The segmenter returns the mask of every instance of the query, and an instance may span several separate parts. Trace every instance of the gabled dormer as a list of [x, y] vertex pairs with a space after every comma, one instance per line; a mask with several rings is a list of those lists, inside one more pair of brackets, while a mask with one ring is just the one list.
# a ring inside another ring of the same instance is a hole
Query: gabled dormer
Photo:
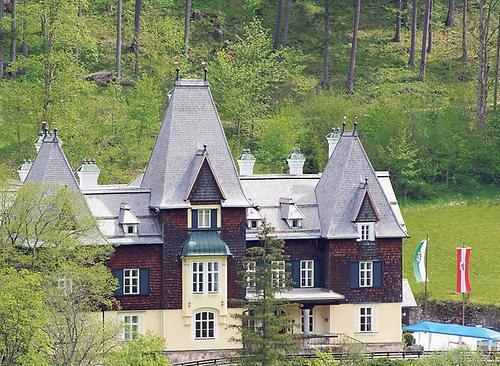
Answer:
[[255, 230], [259, 229], [262, 223], [263, 218], [258, 209], [254, 207], [249, 207], [251, 208], [247, 208], [247, 214], [246, 218], [247, 222], [247, 228], [251, 230]]
[[125, 235], [137, 235], [140, 221], [133, 212], [130, 207], [127, 203], [122, 203], [120, 207], [119, 219], [119, 223]]
[[225, 196], [219, 183], [213, 171], [213, 169], [208, 156], [207, 146], [205, 145], [203, 149], [199, 149], [194, 157], [192, 167], [193, 171], [192, 175], [194, 179], [190, 183], [186, 198], [191, 204], [199, 202], [219, 202], [225, 200]]
[[280, 198], [280, 206], [281, 218], [286, 221], [289, 227], [293, 229], [301, 229], [303, 226], [303, 222], [304, 216], [294, 203], [293, 199], [289, 198]]
[[356, 206], [355, 216], [353, 220], [357, 228], [358, 236], [357, 241], [375, 241], [375, 225], [379, 220], [375, 205], [371, 197], [367, 181], [366, 179], [364, 183], [360, 184], [358, 188], [358, 194]]

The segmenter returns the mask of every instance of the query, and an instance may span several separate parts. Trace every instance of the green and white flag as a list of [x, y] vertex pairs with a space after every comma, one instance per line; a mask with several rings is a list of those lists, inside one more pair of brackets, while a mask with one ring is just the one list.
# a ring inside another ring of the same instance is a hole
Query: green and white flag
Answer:
[[428, 281], [426, 270], [425, 259], [427, 248], [427, 239], [423, 239], [419, 244], [416, 251], [413, 263], [414, 267], [414, 271], [415, 277], [417, 282], [421, 282]]

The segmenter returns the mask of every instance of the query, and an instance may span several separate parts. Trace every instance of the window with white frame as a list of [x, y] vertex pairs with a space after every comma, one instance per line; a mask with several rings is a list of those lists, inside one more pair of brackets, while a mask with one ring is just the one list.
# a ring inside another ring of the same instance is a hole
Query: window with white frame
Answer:
[[260, 225], [259, 220], [248, 220], [249, 225], [247, 226], [251, 229], [257, 229]]
[[129, 340], [136, 339], [138, 335], [139, 331], [139, 316], [137, 315], [124, 315], [123, 320], [124, 324], [123, 335], [123, 339], [125, 340]]
[[203, 288], [204, 262], [193, 262], [192, 265], [192, 292], [196, 294], [197, 293], [203, 293]]
[[[309, 333], [313, 333], [314, 329], [314, 321], [313, 308], [309, 309], [309, 317], [308, 315], [309, 322], [308, 331]], [[301, 314], [301, 327], [302, 333], [304, 333], [305, 325], [305, 310], [307, 309], [302, 309]]]
[[285, 261], [272, 261], [272, 279], [275, 286], [276, 287], [285, 287]]
[[208, 311], [201, 311], [194, 314], [194, 339], [196, 340], [211, 339], [215, 339], [216, 324], [215, 317], [215, 313]]
[[254, 261], [248, 261], [246, 264], [246, 268], [247, 288], [248, 290], [253, 289], [256, 287], [256, 262]]
[[314, 260], [301, 260], [300, 263], [300, 287], [314, 287]]
[[373, 262], [371, 261], [361, 261], [363, 262], [359, 262], [359, 287], [373, 287]]
[[369, 307], [361, 307], [359, 310], [359, 331], [362, 332], [373, 332], [373, 308]]
[[207, 262], [207, 289], [209, 293], [217, 293], [219, 290], [219, 262]]
[[211, 228], [211, 209], [198, 209], [198, 228]]
[[123, 227], [124, 233], [127, 234], [131, 235], [139, 233], [138, 232], [138, 225], [136, 224], [124, 224]]
[[220, 271], [221, 265], [220, 261], [206, 261], [202, 262], [192, 262], [192, 290], [194, 294], [213, 293], [218, 293], [220, 289]]
[[123, 294], [126, 295], [140, 294], [139, 277], [139, 269], [124, 269], [123, 272]]
[[371, 241], [375, 240], [374, 223], [370, 222], [369, 223], [363, 222], [364, 223], [359, 223], [357, 224], [358, 232], [358, 241]]

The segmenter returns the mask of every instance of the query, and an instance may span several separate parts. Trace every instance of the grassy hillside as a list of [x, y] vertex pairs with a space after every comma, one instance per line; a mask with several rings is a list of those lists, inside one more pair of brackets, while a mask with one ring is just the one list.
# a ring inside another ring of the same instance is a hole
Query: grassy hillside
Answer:
[[403, 207], [403, 213], [412, 237], [404, 242], [404, 275], [409, 281], [414, 293], [421, 296], [424, 291], [424, 283], [416, 284], [413, 273], [413, 257], [418, 244], [428, 232], [429, 238], [429, 275], [430, 281], [428, 285], [430, 297], [436, 299], [448, 299], [461, 301], [461, 295], [455, 293], [456, 266], [456, 248], [464, 242], [472, 248], [470, 268], [471, 293], [469, 299], [477, 303], [489, 303], [500, 305], [499, 290], [500, 266], [497, 256], [500, 233], [500, 194], [491, 193], [490, 198], [472, 199], [461, 198], [433, 203], [410, 204]]

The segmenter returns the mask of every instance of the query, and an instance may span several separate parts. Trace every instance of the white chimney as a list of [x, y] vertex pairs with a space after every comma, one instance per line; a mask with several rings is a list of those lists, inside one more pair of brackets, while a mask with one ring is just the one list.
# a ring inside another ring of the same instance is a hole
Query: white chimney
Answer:
[[25, 181], [28, 174], [30, 170], [33, 163], [33, 161], [31, 160], [24, 160], [22, 165], [20, 165], [17, 171], [19, 175], [20, 181], [23, 182]]
[[98, 179], [100, 174], [100, 170], [96, 164], [94, 160], [84, 160], [79, 168], [78, 167], [77, 173], [79, 178], [80, 186], [80, 190], [85, 190], [97, 188], [98, 184]]
[[240, 175], [242, 176], [246, 176], [253, 175], [253, 171], [256, 160], [256, 159], [251, 153], [249, 149], [244, 149], [237, 161], [239, 166]]
[[296, 148], [292, 149], [292, 153], [287, 159], [288, 164], [289, 168], [289, 174], [292, 175], [299, 175], [303, 174], [303, 168], [306, 160], [304, 156], [300, 151], [300, 149]]
[[330, 132], [326, 137], [328, 144], [328, 157], [329, 159], [332, 155], [334, 150], [341, 136], [341, 132], [340, 128], [332, 128]]

